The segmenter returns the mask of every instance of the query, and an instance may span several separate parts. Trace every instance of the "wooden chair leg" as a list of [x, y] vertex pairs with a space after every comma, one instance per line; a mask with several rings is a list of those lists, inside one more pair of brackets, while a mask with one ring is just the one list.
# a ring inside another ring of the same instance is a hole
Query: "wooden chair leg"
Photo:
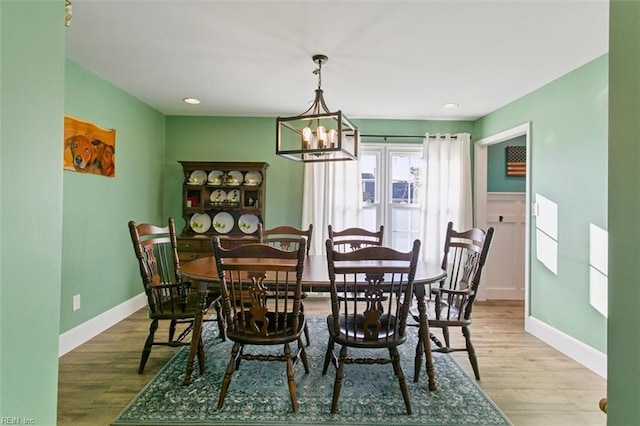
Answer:
[[[308, 323], [305, 323], [304, 330], [303, 329], [304, 333], [306, 342], [306, 346], [309, 346], [310, 344], [310, 336], [308, 327]], [[301, 311], [304, 315], [304, 303], [302, 303], [301, 306]], [[305, 297], [307, 296], [302, 296]]]
[[466, 351], [467, 349], [469, 359], [473, 369], [476, 380], [480, 380], [479, 369], [477, 359], [474, 348], [471, 342], [470, 336], [470, 332], [468, 327], [462, 327], [462, 331], [465, 338], [466, 346]]
[[300, 354], [300, 358], [302, 361], [304, 369], [306, 374], [309, 374], [310, 372], [307, 355], [303, 345], [302, 340], [300, 337], [298, 340], [298, 349]]
[[398, 378], [401, 392], [404, 400], [406, 409], [408, 415], [412, 414], [412, 409], [409, 394], [408, 388], [404, 374], [400, 364], [400, 356], [398, 351], [396, 347], [388, 348], [390, 353], [394, 370], [394, 372]]
[[198, 347], [198, 354], [197, 352], [199, 366], [200, 374], [203, 375], [205, 374], [205, 357], [204, 344], [203, 340], [202, 335], [200, 335]]
[[308, 326], [308, 324], [305, 324], [304, 331], [305, 338], [306, 342], [306, 346], [309, 346], [310, 344], [310, 336]]
[[223, 316], [221, 307], [220, 303], [218, 300], [214, 301], [214, 308], [216, 312], [216, 317], [218, 325], [220, 338], [223, 340], [221, 341], [226, 341], [226, 324]]
[[327, 349], [325, 355], [324, 366], [322, 372], [323, 375], [326, 374], [329, 365], [333, 356], [334, 343], [333, 339], [330, 337], [327, 345]]
[[333, 395], [332, 399], [331, 414], [335, 414], [337, 411], [339, 396], [341, 392], [342, 384], [342, 380], [344, 376], [344, 361], [347, 356], [347, 346], [342, 346], [340, 353], [339, 361], [336, 370], [336, 375], [334, 383]]
[[156, 331], [158, 327], [158, 320], [152, 320], [149, 330], [149, 334], [146, 340], [144, 345], [140, 363], [139, 367], [138, 374], [143, 374], [144, 369], [151, 352], [154, 340], [154, 336]]
[[[394, 375], [396, 376], [400, 376], [398, 375], [403, 373], [402, 372], [398, 370], [399, 363], [397, 366], [396, 363], [394, 361], [394, 355], [395, 357], [394, 350], [395, 348], [391, 347], [389, 348], [388, 349], [389, 354], [389, 358], [392, 362], [392, 364], [394, 371]], [[397, 353], [397, 349], [396, 348], [396, 353]]]
[[422, 362], [422, 358], [424, 354], [423, 343], [423, 337], [421, 328], [419, 328], [418, 335], [418, 341], [415, 352], [414, 369], [414, 382], [418, 382], [419, 380], [420, 371]]
[[444, 326], [443, 328], [442, 326], [442, 332], [446, 347], [449, 348], [451, 347], [450, 340], [450, 336], [448, 327]]
[[241, 357], [244, 352], [244, 346], [243, 344], [240, 348], [238, 355], [236, 357], [235, 369], [236, 371], [239, 370], [240, 367]]
[[234, 343], [230, 360], [227, 366], [223, 379], [218, 402], [217, 409], [221, 409], [223, 407], [226, 396], [231, 379], [231, 377], [235, 370], [236, 363], [236, 359], [239, 355], [240, 350], [242, 345], [238, 343]]
[[176, 320], [172, 320], [170, 321], [169, 332], [169, 336], [168, 338], [169, 342], [173, 342], [174, 340], [176, 328], [177, 321]]
[[289, 343], [285, 343], [284, 348], [284, 352], [286, 360], [286, 371], [291, 402], [293, 412], [296, 413], [298, 410], [295, 379], [292, 360], [292, 356], [291, 349]]

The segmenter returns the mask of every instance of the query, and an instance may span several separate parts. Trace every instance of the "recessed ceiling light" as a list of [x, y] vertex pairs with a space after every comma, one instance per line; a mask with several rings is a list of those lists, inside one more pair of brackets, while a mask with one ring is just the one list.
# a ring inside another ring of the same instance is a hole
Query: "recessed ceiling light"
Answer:
[[443, 110], [444, 109], [454, 109], [458, 107], [460, 105], [457, 103], [446, 103], [442, 105]]
[[200, 104], [200, 100], [195, 98], [191, 98], [187, 97], [188, 98], [183, 98], [183, 100], [185, 103], [195, 105]]

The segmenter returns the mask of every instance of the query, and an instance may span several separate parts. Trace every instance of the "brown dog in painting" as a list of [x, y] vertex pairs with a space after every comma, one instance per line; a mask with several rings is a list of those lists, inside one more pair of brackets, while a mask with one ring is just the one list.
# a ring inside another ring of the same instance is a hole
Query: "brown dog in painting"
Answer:
[[76, 135], [67, 139], [65, 146], [66, 148], [70, 149], [73, 167], [77, 171], [89, 173], [95, 173], [99, 171], [96, 164], [97, 159], [96, 156], [96, 146], [90, 142], [89, 139], [82, 135]]
[[114, 157], [115, 151], [115, 147], [97, 139], [91, 141], [86, 137], [82, 135], [76, 135], [66, 139], [65, 148], [69, 149], [71, 154], [73, 167], [77, 171], [88, 173], [99, 174], [106, 176], [113, 177], [115, 170]]
[[96, 147], [97, 161], [97, 165], [102, 175], [112, 177], [114, 176], [115, 169], [114, 158], [115, 150], [115, 146], [107, 144], [99, 140], [95, 140], [91, 143]]

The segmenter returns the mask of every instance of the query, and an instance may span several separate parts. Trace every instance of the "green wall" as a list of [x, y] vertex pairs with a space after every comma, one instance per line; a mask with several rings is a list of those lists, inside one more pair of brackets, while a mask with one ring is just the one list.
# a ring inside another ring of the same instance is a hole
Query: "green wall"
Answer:
[[241, 161], [266, 162], [271, 165], [267, 170], [267, 192], [265, 218], [266, 226], [271, 227], [288, 223], [300, 226], [302, 206], [302, 184], [303, 168], [302, 164], [275, 155], [275, 118], [211, 117], [168, 116], [166, 120], [166, 135], [167, 145], [165, 195], [165, 213], [176, 218], [178, 230], [184, 228], [184, 220], [180, 220], [183, 175], [178, 161]]
[[64, 67], [64, 33], [62, 3], [56, 0], [41, 1], [0, 1], [0, 117], [0, 412], [0, 419], [18, 417], [31, 419], [37, 425], [52, 425], [56, 423], [58, 362], [59, 306], [61, 278], [62, 186], [62, 158]]
[[[353, 119], [352, 121], [356, 124], [361, 134], [394, 135], [423, 135], [428, 132], [431, 133], [468, 133], [472, 134], [473, 126], [473, 122], [469, 121], [463, 121], [445, 120], [441, 121], [431, 120], [411, 120], [389, 119], [385, 120], [369, 119]], [[392, 143], [422, 143], [422, 139], [393, 138], [389, 138], [387, 142]], [[374, 140], [365, 138], [366, 142]], [[379, 143], [385, 140], [376, 139]]]
[[608, 333], [609, 338], [608, 375], [608, 425], [628, 425], [632, 419], [636, 424], [640, 416], [640, 352], [639, 327], [640, 311], [637, 304], [640, 299], [638, 244], [640, 237], [640, 199], [639, 195], [640, 181], [640, 2], [620, 1], [615, 0], [610, 3], [610, 49], [609, 72], [610, 77], [609, 128], [609, 224], [609, 312]]
[[552, 274], [536, 257], [535, 216], [531, 223], [530, 315], [602, 352], [607, 352], [606, 318], [589, 305], [589, 223], [607, 230], [607, 158], [608, 58], [606, 54], [518, 100], [478, 120], [474, 133], [477, 139], [491, 135], [526, 122], [531, 121], [531, 197], [538, 193], [558, 204], [558, 275]]
[[507, 141], [490, 145], [487, 154], [487, 192], [526, 192], [526, 177], [519, 177], [507, 176], [506, 171], [506, 147], [511, 146], [526, 146], [526, 137], [523, 135]]
[[[265, 216], [266, 227], [272, 227], [284, 224], [301, 225], [303, 190], [303, 164], [280, 157], [275, 155], [275, 118], [167, 116], [166, 123], [167, 154], [165, 179], [165, 213], [177, 218], [177, 227], [181, 230], [186, 223], [181, 218], [182, 177], [181, 167], [178, 161], [253, 161], [268, 162], [270, 166], [267, 171], [267, 202]], [[352, 120], [363, 134], [399, 134], [422, 135], [428, 132], [434, 133], [441, 132], [470, 132], [473, 126], [472, 122], [411, 120]], [[388, 142], [398, 143], [421, 142], [421, 140], [410, 140], [399, 138], [391, 138]]]
[[[128, 221], [159, 223], [167, 220], [162, 213], [163, 203], [162, 186], [165, 157], [165, 119], [163, 115], [120, 89], [71, 61], [66, 60], [64, 113], [93, 123], [104, 128], [116, 128], [116, 169], [114, 178], [65, 170], [63, 174], [64, 191], [63, 200], [62, 275], [60, 332], [64, 332], [143, 292], [127, 226]], [[81, 310], [72, 311], [72, 296], [81, 294]]]

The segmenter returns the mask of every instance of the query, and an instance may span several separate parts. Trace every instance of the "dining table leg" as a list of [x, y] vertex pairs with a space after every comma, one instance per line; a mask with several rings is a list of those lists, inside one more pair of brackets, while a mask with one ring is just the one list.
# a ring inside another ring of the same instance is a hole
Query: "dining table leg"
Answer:
[[201, 337], [204, 312], [206, 307], [207, 291], [207, 282], [198, 282], [199, 302], [199, 306], [198, 311], [194, 319], [194, 322], [190, 347], [186, 368], [185, 376], [183, 381], [183, 385], [189, 385], [193, 382], [192, 377], [195, 367], [195, 359], [197, 355], [199, 359], [200, 374], [204, 374], [204, 350]]
[[417, 299], [419, 315], [419, 332], [422, 337], [423, 348], [426, 361], [426, 370], [428, 378], [428, 386], [430, 391], [434, 391], [437, 390], [437, 385], [435, 379], [435, 371], [432, 357], [430, 334], [428, 322], [427, 311], [425, 300], [425, 284], [419, 284], [414, 287], [414, 293]]

